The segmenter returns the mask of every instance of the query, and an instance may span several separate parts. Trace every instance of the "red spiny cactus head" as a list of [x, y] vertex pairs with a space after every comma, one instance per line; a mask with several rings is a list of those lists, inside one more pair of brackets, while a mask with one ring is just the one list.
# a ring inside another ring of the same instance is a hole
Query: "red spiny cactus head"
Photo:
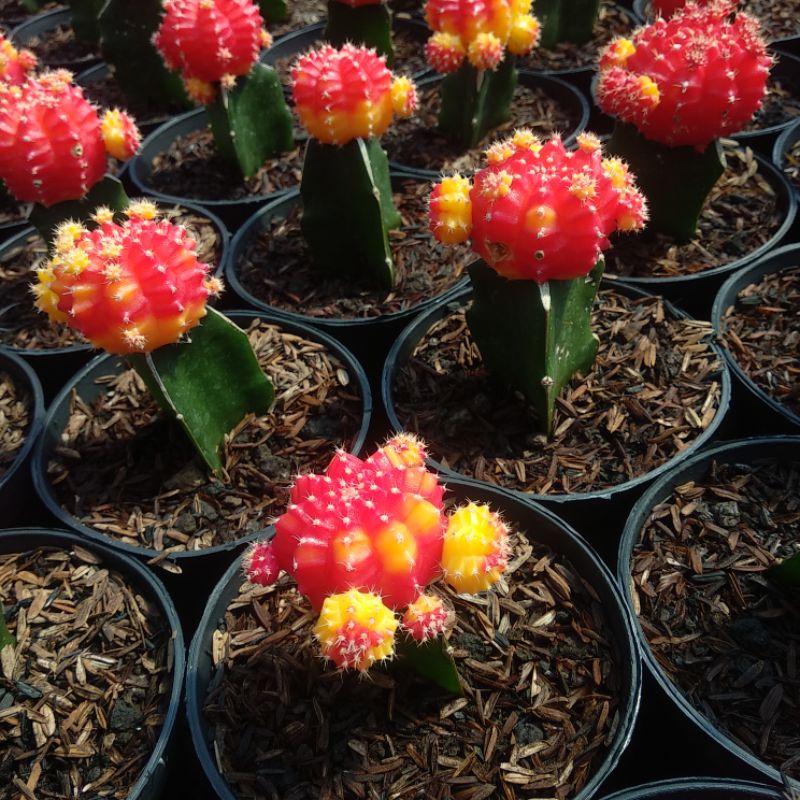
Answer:
[[601, 55], [599, 78], [596, 91], [598, 103], [604, 111], [636, 126], [644, 137], [668, 146], [692, 146], [700, 150], [719, 137], [735, 133], [744, 127], [758, 108], [766, 90], [766, 82], [772, 61], [767, 52], [756, 20], [745, 13], [735, 13], [735, 4], [729, 0], [713, 0], [704, 7], [690, 1], [669, 20], [661, 19], [634, 32], [632, 39], [612, 42]]
[[83, 96], [82, 90], [71, 83], [72, 75], [64, 70], [43, 74], [20, 85], [0, 84], [0, 176], [17, 200], [50, 206], [61, 201], [81, 199], [105, 173], [107, 164], [104, 134], [109, 133], [110, 152], [115, 155], [129, 155], [138, 147], [139, 135], [134, 123], [122, 112], [115, 112], [115, 121], [107, 125], [101, 122], [96, 109]]
[[429, 27], [435, 32], [426, 45], [426, 53], [430, 66], [442, 73], [456, 71], [466, 57], [478, 70], [495, 69], [504, 57], [506, 48], [516, 55], [525, 55], [538, 43], [540, 32], [539, 22], [530, 14], [531, 0], [428, 0], [426, 7], [426, 17]]
[[269, 572], [284, 570], [295, 578], [302, 593], [307, 595], [313, 607], [319, 609], [327, 596], [353, 589], [380, 593], [385, 603], [393, 608], [403, 607], [416, 598], [425, 586], [439, 574], [444, 520], [442, 501], [443, 490], [436, 477], [421, 464], [424, 452], [418, 442], [410, 437], [397, 437], [366, 460], [340, 452], [332, 460], [324, 475], [306, 475], [298, 477], [292, 489], [288, 510], [276, 521], [276, 535], [268, 545], [275, 561], [266, 561], [260, 550], [258, 564], [270, 564]]
[[169, 69], [179, 71], [184, 79], [210, 83], [219, 82], [230, 83], [238, 76], [247, 74], [257, 59], [260, 51], [267, 41], [259, 8], [250, 0], [166, 0], [164, 4], [164, 16], [153, 41]]
[[445, 178], [432, 192], [430, 206], [431, 231], [442, 243], [453, 243], [471, 237], [473, 250], [500, 274], [509, 279], [533, 280], [539, 283], [554, 279], [570, 279], [588, 274], [609, 244], [607, 237], [615, 230], [635, 230], [642, 227], [646, 218], [646, 205], [624, 163], [618, 159], [604, 159], [597, 137], [587, 134], [579, 137], [579, 148], [569, 153], [557, 136], [542, 144], [530, 131], [522, 130], [506, 141], [497, 142], [487, 151], [488, 167], [476, 173], [471, 188], [465, 178]]
[[90, 230], [75, 222], [64, 223], [58, 228], [50, 259], [38, 272], [38, 281], [33, 287], [38, 306], [55, 321], [68, 323], [94, 345], [112, 353], [149, 352], [163, 345], [174, 343], [205, 316], [207, 297], [222, 288], [217, 280], [208, 278], [208, 266], [198, 261], [195, 251], [196, 245], [184, 228], [156, 218], [156, 208], [149, 200], [130, 204], [126, 212], [128, 218], [121, 224], [114, 222], [112, 212], [106, 208], [97, 209], [94, 216], [95, 228]]
[[343, 145], [354, 139], [382, 135], [391, 123], [393, 115], [406, 116], [416, 109], [416, 92], [412, 82], [406, 78], [394, 78], [385, 63], [385, 58], [371, 49], [348, 44], [339, 49], [326, 45], [300, 56], [292, 70], [292, 90], [298, 116], [310, 135], [325, 144]]
[[38, 62], [34, 53], [26, 49], [18, 50], [0, 33], [0, 82], [17, 85], [25, 81]]
[[375, 664], [390, 659], [394, 652], [394, 638], [398, 623], [393, 611], [384, 604], [378, 595], [353, 589], [344, 592], [331, 595], [324, 600], [315, 630], [323, 656], [330, 659], [339, 669], [354, 669], [365, 671]]
[[458, 509], [451, 515], [445, 536], [442, 559], [445, 581], [460, 593], [476, 593], [487, 589], [498, 580], [507, 567], [508, 547], [508, 529], [497, 514], [485, 506], [472, 503]]
[[402, 626], [412, 638], [421, 643], [427, 641], [445, 633], [452, 622], [454, 616], [439, 596], [422, 594], [407, 607], [402, 618]]

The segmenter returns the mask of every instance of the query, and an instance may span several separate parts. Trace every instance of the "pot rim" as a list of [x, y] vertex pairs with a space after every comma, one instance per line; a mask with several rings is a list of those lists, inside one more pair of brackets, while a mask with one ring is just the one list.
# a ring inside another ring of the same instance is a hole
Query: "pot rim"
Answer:
[[[789, 147], [797, 141], [800, 137], [800, 116], [784, 129], [774, 144], [772, 152], [772, 163], [777, 169], [782, 171], [785, 164], [785, 157]], [[793, 190], [796, 194], [800, 190], [793, 188]], [[800, 58], [795, 59], [800, 63]]]
[[[119, 541], [81, 522], [61, 506], [46, 476], [46, 458], [52, 449], [46, 433], [51, 430], [54, 436], [60, 436], [63, 426], [57, 424], [56, 415], [69, 400], [73, 388], [90, 379], [109, 362], [125, 360], [123, 356], [104, 353], [95, 357], [83, 367], [63, 386], [50, 405], [44, 418], [43, 433], [37, 440], [31, 461], [31, 470], [35, 490], [47, 509], [58, 521], [96, 543], [140, 558], [166, 560], [180, 565], [205, 556], [235, 551], [254, 539], [262, 537], [268, 525], [232, 541], [197, 550], [173, 552], [165, 556], [162, 551]], [[362, 400], [362, 418], [351, 452], [357, 456], [366, 442], [373, 411], [372, 395], [364, 369], [346, 347], [325, 332], [291, 320], [273, 319], [264, 312], [252, 310], [237, 310], [224, 313], [233, 320], [259, 318], [293, 333], [324, 344], [327, 349], [342, 361], [360, 392]]]
[[750, 781], [708, 777], [683, 777], [667, 779], [620, 790], [602, 798], [602, 800], [648, 800], [658, 798], [668, 800], [680, 792], [691, 792], [692, 799], [696, 793], [712, 792], [739, 792], [744, 793], [741, 800], [750, 800], [755, 797], [781, 800], [784, 796], [778, 788]]
[[81, 547], [101, 556], [104, 564], [108, 564], [118, 571], [130, 582], [130, 575], [134, 576], [134, 583], [147, 586], [151, 596], [157, 600], [160, 610], [170, 629], [173, 648], [172, 684], [163, 724], [154, 747], [136, 781], [131, 788], [127, 800], [148, 800], [155, 797], [154, 790], [147, 783], [160, 765], [162, 769], [169, 760], [168, 748], [180, 710], [184, 686], [186, 661], [186, 650], [183, 632], [174, 603], [163, 584], [153, 572], [128, 555], [115, 550], [96, 541], [88, 542], [78, 533], [57, 528], [23, 526], [3, 530], [0, 534], [0, 552], [11, 552], [7, 545], [12, 537], [22, 538], [30, 536], [36, 540], [30, 549], [45, 546], [62, 546], [65, 539], [73, 546]]
[[[687, 457], [701, 448], [715, 435], [729, 409], [731, 392], [731, 377], [722, 349], [712, 338], [708, 343], [719, 359], [720, 400], [718, 410], [708, 428], [700, 433], [685, 449], [657, 467], [637, 477], [607, 488], [584, 493], [554, 494], [543, 495], [516, 489], [507, 490], [531, 501], [545, 505], [558, 505], [595, 500], [610, 500], [649, 483], [674, 467], [676, 461], [683, 463]], [[414, 346], [422, 339], [415, 336], [421, 330], [424, 337], [430, 326], [446, 316], [449, 310], [445, 307], [451, 303], [464, 307], [472, 292], [471, 285], [463, 287], [451, 297], [444, 298], [410, 322], [397, 338], [385, 360], [380, 381], [380, 398], [392, 431], [403, 430], [395, 408], [392, 393], [394, 375], [398, 366], [400, 353], [412, 338], [416, 338]], [[641, 288], [616, 279], [610, 288], [638, 297], [646, 298], [657, 296]], [[430, 457], [426, 460], [430, 467], [448, 478], [457, 477], [475, 479], [453, 470]], [[689, 320], [690, 316], [665, 299], [661, 298], [666, 311], [678, 319]], [[479, 481], [492, 486], [488, 481]]]
[[[623, 589], [623, 598], [635, 617], [630, 591], [630, 565], [635, 539], [639, 533], [642, 521], [657, 504], [668, 495], [676, 483], [696, 468], [721, 456], [764, 447], [784, 451], [776, 460], [785, 460], [790, 447], [800, 451], [800, 436], [782, 435], [773, 435], [743, 438], [720, 443], [694, 454], [654, 482], [635, 503], [625, 524], [619, 543], [616, 568], [618, 585]], [[738, 744], [721, 728], [714, 725], [688, 702], [676, 684], [672, 682], [659, 665], [651, 649], [637, 617], [635, 627], [640, 650], [645, 667], [662, 690], [687, 720], [718, 744], [751, 768], [780, 786], [781, 782], [781, 773]], [[800, 789], [800, 782], [790, 780], [790, 784]], [[764, 461], [766, 456], [756, 456], [755, 460]]]

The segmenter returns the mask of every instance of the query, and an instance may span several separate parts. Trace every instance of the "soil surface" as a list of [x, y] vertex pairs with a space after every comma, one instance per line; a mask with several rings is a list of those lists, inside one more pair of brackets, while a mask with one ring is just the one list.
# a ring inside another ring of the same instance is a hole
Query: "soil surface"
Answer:
[[0, 480], [4, 476], [17, 457], [26, 439], [28, 429], [32, 420], [31, 399], [22, 389], [9, 373], [0, 370]]
[[76, 39], [74, 32], [71, 25], [60, 25], [32, 38], [26, 42], [24, 46], [33, 51], [37, 56], [41, 66], [50, 67], [59, 67], [73, 65], [78, 69], [85, 68], [93, 61], [100, 58], [96, 46]]

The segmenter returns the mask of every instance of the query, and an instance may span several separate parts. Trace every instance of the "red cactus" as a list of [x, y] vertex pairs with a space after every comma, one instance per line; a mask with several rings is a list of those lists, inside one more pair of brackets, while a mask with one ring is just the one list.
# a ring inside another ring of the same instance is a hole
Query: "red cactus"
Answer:
[[55, 321], [68, 323], [94, 345], [113, 353], [147, 352], [176, 341], [203, 318], [208, 295], [220, 289], [219, 281], [208, 279], [208, 266], [198, 261], [195, 252], [196, 245], [184, 228], [156, 218], [156, 207], [147, 200], [130, 204], [126, 212], [128, 219], [122, 224], [115, 223], [110, 209], [99, 208], [93, 217], [98, 226], [92, 231], [75, 222], [66, 222], [58, 229], [51, 258], [38, 272], [38, 282], [34, 287], [38, 306]]
[[17, 85], [24, 82], [37, 63], [37, 59], [34, 53], [26, 49], [18, 50], [0, 33], [0, 82]]
[[494, 69], [503, 59], [506, 47], [515, 55], [525, 55], [538, 43], [540, 32], [539, 22], [529, 13], [532, 2], [523, 0], [428, 0], [425, 11], [429, 27], [435, 32], [426, 46], [426, 54], [432, 67], [441, 72], [451, 72], [457, 69], [465, 57], [479, 70]]
[[676, 11], [684, 6], [687, 0], [651, 0], [651, 4], [654, 12], [661, 17], [668, 18], [672, 16]]
[[632, 39], [613, 42], [601, 55], [597, 96], [599, 105], [604, 111], [636, 126], [644, 137], [668, 146], [692, 146], [701, 151], [714, 139], [737, 132], [750, 120], [764, 96], [771, 60], [767, 54], [756, 20], [744, 13], [735, 13], [735, 3], [730, 0], [714, 0], [702, 8], [692, 1], [668, 20], [659, 19], [650, 25], [637, 29]]
[[[95, 109], [83, 96], [82, 90], [71, 83], [72, 75], [64, 70], [44, 74], [19, 86], [0, 84], [0, 175], [13, 195], [21, 202], [37, 202], [47, 207], [62, 201], [80, 199], [104, 176], [107, 165], [106, 157], [109, 146], [115, 155], [131, 155], [138, 147], [139, 135], [135, 125], [123, 112], [113, 111], [114, 120], [104, 126]], [[108, 144], [104, 139], [104, 132], [109, 136]]]
[[153, 41], [169, 68], [179, 71], [194, 96], [205, 102], [212, 100], [215, 92], [206, 85], [218, 82], [232, 83], [236, 76], [247, 74], [257, 59], [261, 48], [267, 44], [268, 39], [258, 7], [250, 0], [166, 0], [164, 7], [165, 14]]
[[407, 78], [394, 78], [386, 66], [384, 57], [369, 49], [347, 44], [339, 50], [326, 45], [301, 56], [292, 69], [292, 90], [298, 115], [308, 133], [322, 143], [343, 145], [355, 138], [379, 137], [389, 126], [394, 115], [407, 116], [416, 108], [416, 94], [412, 83]]
[[[505, 278], [532, 280], [540, 283], [553, 279], [568, 279], [588, 274], [609, 244], [607, 237], [615, 230], [632, 230], [642, 227], [646, 214], [644, 198], [636, 189], [625, 165], [619, 159], [604, 159], [597, 138], [590, 135], [579, 136], [579, 149], [573, 153], [566, 151], [558, 136], [543, 144], [528, 131], [518, 131], [510, 140], [496, 143], [487, 152], [489, 166], [476, 174], [471, 189], [465, 179], [447, 179], [446, 192], [434, 190], [431, 201], [431, 229], [440, 242], [449, 243], [471, 236], [474, 251]], [[471, 215], [471, 229], [466, 218]]]

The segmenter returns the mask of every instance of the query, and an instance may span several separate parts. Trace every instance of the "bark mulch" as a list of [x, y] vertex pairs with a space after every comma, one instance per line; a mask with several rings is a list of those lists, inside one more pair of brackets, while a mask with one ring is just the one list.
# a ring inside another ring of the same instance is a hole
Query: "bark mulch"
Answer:
[[4, 476], [15, 460], [25, 441], [28, 429], [32, 419], [31, 400], [9, 373], [0, 371], [0, 480]]

